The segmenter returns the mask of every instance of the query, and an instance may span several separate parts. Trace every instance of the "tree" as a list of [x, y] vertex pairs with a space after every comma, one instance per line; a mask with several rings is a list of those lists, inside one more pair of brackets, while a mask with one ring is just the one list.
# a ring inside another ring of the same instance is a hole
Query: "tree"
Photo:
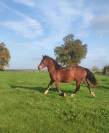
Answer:
[[100, 72], [100, 70], [97, 66], [93, 66], [92, 69], [93, 72], [95, 73]]
[[7, 66], [8, 66], [10, 58], [10, 55], [9, 50], [8, 50], [3, 42], [1, 42], [0, 45], [0, 70], [4, 70], [4, 67]]
[[109, 75], [109, 65], [105, 66], [104, 66], [103, 70], [103, 74], [108, 75]]
[[58, 62], [59, 63], [63, 65], [64, 66], [71, 66], [71, 65], [80, 63], [82, 59], [86, 57], [87, 49], [87, 45], [82, 43], [82, 41], [78, 39], [74, 40], [74, 36], [71, 34], [67, 35], [67, 36], [63, 38], [64, 44], [60, 45], [62, 46], [57, 46], [54, 50], [55, 56], [56, 54], [56, 59]]

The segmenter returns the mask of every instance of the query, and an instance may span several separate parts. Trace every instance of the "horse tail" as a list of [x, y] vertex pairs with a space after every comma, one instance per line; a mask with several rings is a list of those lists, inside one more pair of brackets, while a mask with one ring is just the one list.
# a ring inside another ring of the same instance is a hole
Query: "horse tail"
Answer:
[[97, 85], [97, 81], [94, 75], [89, 69], [85, 68], [87, 73], [86, 77], [86, 81], [93, 87], [96, 87]]

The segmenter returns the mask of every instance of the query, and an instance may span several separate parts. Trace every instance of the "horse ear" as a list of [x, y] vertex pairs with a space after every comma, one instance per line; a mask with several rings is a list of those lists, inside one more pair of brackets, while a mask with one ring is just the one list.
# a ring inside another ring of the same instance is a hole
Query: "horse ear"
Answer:
[[42, 56], [45, 57], [46, 57], [46, 55]]
[[42, 55], [43, 59], [45, 56], [46, 55]]

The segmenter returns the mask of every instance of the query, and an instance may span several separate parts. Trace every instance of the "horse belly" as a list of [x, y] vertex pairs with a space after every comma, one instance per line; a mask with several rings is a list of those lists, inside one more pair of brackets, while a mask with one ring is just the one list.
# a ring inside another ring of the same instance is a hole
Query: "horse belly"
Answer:
[[74, 75], [72, 73], [68, 72], [64, 72], [62, 75], [62, 77], [61, 82], [68, 83], [72, 81], [73, 79], [74, 81]]

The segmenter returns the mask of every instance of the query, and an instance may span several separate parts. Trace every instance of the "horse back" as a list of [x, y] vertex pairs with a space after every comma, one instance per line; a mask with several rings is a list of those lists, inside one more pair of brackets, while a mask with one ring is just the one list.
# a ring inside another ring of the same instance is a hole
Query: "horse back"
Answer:
[[63, 68], [59, 70], [58, 71], [58, 76], [60, 81], [62, 82], [66, 82], [66, 83], [74, 80], [78, 80], [82, 79], [86, 76], [86, 72], [85, 68], [84, 68], [80, 66], [74, 66], [67, 68]]

